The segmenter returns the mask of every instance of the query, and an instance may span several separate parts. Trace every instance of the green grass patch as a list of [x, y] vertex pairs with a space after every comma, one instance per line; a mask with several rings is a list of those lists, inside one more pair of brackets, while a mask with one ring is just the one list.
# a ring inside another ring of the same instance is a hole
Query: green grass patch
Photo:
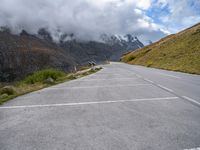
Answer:
[[131, 61], [135, 59], [137, 57], [133, 55], [130, 55], [127, 60], [127, 61]]
[[12, 83], [4, 85], [5, 84], [0, 83], [0, 104], [2, 104], [7, 101], [19, 96], [35, 91], [54, 85], [61, 83], [79, 78], [95, 73], [101, 69], [103, 68], [95, 68], [93, 69], [89, 69], [78, 71], [77, 73], [73, 73], [67, 74], [64, 72], [59, 70], [51, 69], [47, 69], [36, 72], [31, 75], [30, 75], [23, 80], [20, 81], [16, 83]]
[[36, 72], [33, 74], [25, 78], [22, 82], [26, 83], [27, 84], [34, 84], [40, 82], [44, 82], [49, 78], [53, 79], [54, 81], [58, 80], [58, 79], [63, 77], [67, 75], [62, 71], [57, 70], [53, 69], [46, 69], [44, 70], [43, 70]]

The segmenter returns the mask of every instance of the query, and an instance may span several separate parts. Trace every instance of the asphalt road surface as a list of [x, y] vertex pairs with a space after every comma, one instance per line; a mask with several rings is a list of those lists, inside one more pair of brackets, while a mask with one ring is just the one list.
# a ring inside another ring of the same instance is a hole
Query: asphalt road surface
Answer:
[[19, 97], [0, 106], [0, 150], [169, 150], [200, 149], [200, 76], [142, 67], [129, 65], [120, 63], [113, 63], [103, 66], [104, 69], [95, 74], [76, 80], [64, 83]]

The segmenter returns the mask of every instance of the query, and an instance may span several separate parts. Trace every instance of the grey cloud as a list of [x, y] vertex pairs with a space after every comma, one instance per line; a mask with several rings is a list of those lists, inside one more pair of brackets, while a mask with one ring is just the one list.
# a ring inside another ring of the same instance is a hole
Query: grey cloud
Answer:
[[200, 20], [200, 0], [158, 0], [158, 1], [163, 3], [158, 4], [158, 7], [162, 7], [162, 5], [167, 6], [169, 11], [169, 14], [162, 16], [160, 16], [160, 18], [164, 25], [167, 27], [170, 32], [175, 33], [186, 28], [191, 26], [199, 22]]
[[163, 32], [156, 28], [146, 27], [141, 27], [138, 23], [138, 19], [143, 19], [151, 25], [151, 20], [145, 20], [144, 14], [137, 14], [134, 10], [137, 6], [133, 3], [132, 5], [128, 4], [121, 0], [114, 2], [109, 2], [102, 6], [100, 5], [95, 5], [94, 1], [90, 0], [73, 0], [75, 1], [67, 0], [0, 0], [0, 26], [7, 26], [11, 28], [13, 32], [18, 33], [23, 29], [24, 29], [33, 34], [37, 33], [38, 29], [43, 28], [47, 28], [51, 33], [56, 38], [58, 34], [58, 30], [65, 33], [74, 33], [79, 39], [90, 40], [98, 40], [100, 34], [104, 33], [111, 34], [120, 34], [133, 33], [140, 37], [144, 40], [149, 39], [154, 41], [165, 35]]

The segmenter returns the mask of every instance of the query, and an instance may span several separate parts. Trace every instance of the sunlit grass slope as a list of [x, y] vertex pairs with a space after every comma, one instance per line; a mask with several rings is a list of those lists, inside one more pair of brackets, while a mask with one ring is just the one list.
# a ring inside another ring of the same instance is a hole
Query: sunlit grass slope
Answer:
[[143, 48], [124, 55], [121, 59], [124, 63], [143, 65], [149, 67], [161, 68], [164, 69], [178, 71], [197, 74], [200, 74], [200, 23], [196, 25], [183, 31], [173, 35], [168, 36], [164, 38], [157, 42]]

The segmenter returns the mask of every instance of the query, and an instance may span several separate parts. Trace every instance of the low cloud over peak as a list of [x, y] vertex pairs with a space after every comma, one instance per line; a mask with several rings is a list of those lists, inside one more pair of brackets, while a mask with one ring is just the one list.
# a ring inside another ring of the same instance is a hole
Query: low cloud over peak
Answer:
[[18, 33], [23, 29], [33, 34], [37, 33], [40, 28], [46, 28], [50, 31], [55, 39], [59, 32], [64, 33], [73, 33], [77, 37], [81, 39], [88, 40], [97, 40], [100, 34], [106, 33], [107, 34], [122, 34], [133, 33], [137, 36], [144, 41], [150, 40], [154, 41], [164, 36], [167, 32], [158, 24], [148, 15], [146, 15], [146, 11], [151, 8], [152, 4], [152, 0], [103, 0], [99, 1], [93, 0], [77, 0], [73, 1], [69, 0], [33, 0], [1, 0], [0, 11], [0, 26], [8, 26], [13, 32]]

